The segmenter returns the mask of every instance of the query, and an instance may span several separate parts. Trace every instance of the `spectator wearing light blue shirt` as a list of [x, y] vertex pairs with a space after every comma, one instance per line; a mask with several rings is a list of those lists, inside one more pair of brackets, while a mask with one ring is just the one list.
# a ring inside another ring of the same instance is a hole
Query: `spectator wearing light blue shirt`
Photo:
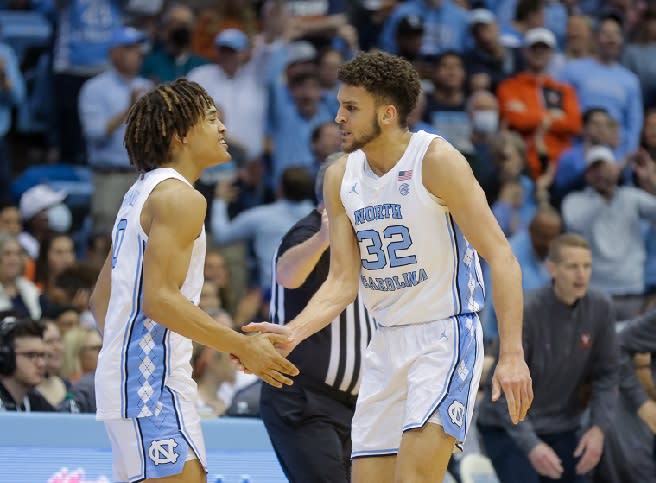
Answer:
[[53, 59], [55, 116], [53, 129], [57, 135], [60, 149], [60, 159], [64, 162], [81, 163], [84, 158], [84, 143], [82, 137], [77, 101], [81, 86], [89, 79], [110, 67], [107, 52], [114, 30], [123, 26], [123, 0], [57, 0], [47, 6], [41, 7], [43, 11], [56, 19], [57, 27], [53, 50]]
[[92, 78], [83, 85], [79, 96], [80, 116], [84, 137], [87, 143], [88, 161], [94, 172], [94, 190], [91, 207], [91, 215], [96, 229], [111, 229], [124, 194], [135, 180], [136, 172], [131, 166], [123, 142], [125, 130], [125, 119], [129, 109], [138, 98], [153, 87], [152, 82], [139, 76], [143, 57], [142, 44], [145, 40], [145, 36], [135, 29], [126, 27], [115, 31], [111, 40], [110, 55], [112, 68]]
[[262, 155], [264, 147], [267, 99], [267, 84], [271, 67], [270, 63], [280, 55], [278, 51], [282, 50], [281, 42], [275, 42], [275, 35], [269, 22], [263, 36], [254, 40], [254, 45], [251, 50], [251, 42], [246, 33], [238, 29], [224, 29], [213, 39], [216, 50], [215, 62], [193, 69], [187, 77], [203, 86], [223, 113], [229, 135], [245, 149], [249, 158], [253, 159]]
[[499, 24], [501, 28], [501, 43], [505, 46], [511, 48], [521, 48], [524, 44], [524, 34], [529, 30], [537, 28], [541, 28], [545, 26], [545, 8], [544, 1], [540, 0], [520, 0], [515, 5], [513, 18], [506, 22], [500, 15], [499, 17]]
[[[525, 293], [531, 290], [547, 286], [551, 279], [546, 264], [550, 242], [562, 233], [562, 220], [557, 211], [548, 206], [541, 206], [535, 214], [528, 227], [520, 230], [509, 239], [510, 246], [522, 270], [522, 288]], [[490, 306], [485, 308], [483, 316], [484, 332], [487, 339], [495, 339], [497, 335], [497, 321], [494, 308]], [[491, 284], [487, 267], [484, 271], [486, 279], [485, 285], [489, 292]]]
[[652, 4], [642, 15], [635, 29], [636, 34], [632, 42], [624, 50], [622, 64], [637, 75], [641, 84], [644, 106], [648, 108], [656, 106], [656, 63], [652, 60], [656, 58], [656, 6]]
[[271, 266], [274, 254], [282, 237], [295, 223], [314, 209], [313, 196], [314, 198], [313, 177], [302, 167], [289, 167], [282, 172], [276, 201], [270, 204], [255, 207], [242, 212], [230, 221], [228, 215], [227, 204], [231, 196], [231, 186], [230, 181], [219, 182], [212, 208], [211, 229], [213, 240], [221, 245], [232, 243], [238, 241], [251, 241], [255, 255], [259, 288], [266, 291], [271, 285]]
[[23, 102], [25, 97], [25, 87], [24, 80], [20, 71], [15, 53], [12, 48], [5, 44], [0, 43], [0, 194], [0, 199], [8, 196], [10, 191], [9, 186], [12, 177], [11, 160], [4, 139], [11, 126], [11, 109]]
[[[568, 17], [567, 9], [563, 3], [557, 0], [547, 0], [542, 2], [544, 5], [544, 22], [537, 27], [544, 27], [553, 32], [557, 40], [558, 50], [564, 49], [567, 19]], [[518, 4], [518, 0], [501, 0], [496, 2], [494, 10], [501, 25], [510, 25], [514, 21]]]
[[419, 16], [423, 21], [424, 32], [421, 51], [423, 55], [436, 55], [445, 50], [454, 50], [462, 53], [466, 47], [469, 32], [467, 11], [456, 4], [451, 0], [408, 0], [407, 2], [399, 4], [385, 21], [380, 42], [382, 49], [391, 53], [398, 54], [398, 48], [396, 41], [397, 24], [404, 18], [411, 16]]
[[329, 47], [322, 50], [318, 53], [317, 60], [319, 78], [322, 92], [321, 97], [321, 101], [325, 106], [327, 110], [336, 114], [339, 107], [339, 103], [337, 99], [340, 84], [338, 80], [338, 69], [344, 61], [344, 57], [341, 51], [333, 47]]
[[562, 233], [562, 220], [557, 211], [550, 207], [540, 207], [534, 216], [528, 228], [520, 230], [509, 240], [512, 250], [518, 261], [522, 270], [522, 286], [524, 291], [542, 287], [548, 284], [550, 276], [546, 266], [546, 260], [550, 242]]
[[273, 86], [270, 92], [270, 107], [268, 132], [273, 144], [271, 173], [273, 187], [279, 182], [281, 174], [287, 167], [294, 166], [304, 167], [310, 173], [316, 172], [315, 161], [311, 148], [311, 135], [314, 129], [321, 124], [333, 121], [335, 114], [326, 104], [321, 102], [321, 89], [318, 75], [315, 69], [297, 72], [288, 79], [286, 86], [280, 83]]
[[564, 66], [559, 76], [562, 81], [573, 85], [576, 90], [582, 111], [595, 107], [601, 107], [607, 110], [611, 117], [617, 121], [622, 129], [618, 154], [622, 157], [633, 152], [638, 148], [643, 119], [643, 104], [640, 84], [636, 75], [618, 63], [623, 43], [622, 25], [620, 19], [613, 15], [607, 15], [601, 19], [596, 31], [597, 49], [597, 57], [572, 60]]
[[438, 56], [431, 68], [431, 78], [433, 82], [433, 92], [427, 96], [422, 120], [433, 127], [435, 131], [439, 133], [459, 150], [469, 152], [471, 151], [471, 121], [466, 110], [466, 75], [464, 61], [461, 55], [454, 51], [445, 51]]

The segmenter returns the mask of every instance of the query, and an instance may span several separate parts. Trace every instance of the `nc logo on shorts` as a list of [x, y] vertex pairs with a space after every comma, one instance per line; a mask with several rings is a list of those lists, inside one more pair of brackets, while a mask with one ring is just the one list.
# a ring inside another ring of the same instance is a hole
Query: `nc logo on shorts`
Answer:
[[177, 442], [173, 439], [164, 439], [162, 440], [156, 440], [152, 442], [149, 448], [149, 456], [156, 466], [160, 464], [175, 463], [177, 460], [179, 455], [173, 450], [177, 446]]
[[465, 412], [465, 408], [463, 404], [458, 401], [453, 401], [447, 410], [452, 423], [461, 428], [464, 421]]

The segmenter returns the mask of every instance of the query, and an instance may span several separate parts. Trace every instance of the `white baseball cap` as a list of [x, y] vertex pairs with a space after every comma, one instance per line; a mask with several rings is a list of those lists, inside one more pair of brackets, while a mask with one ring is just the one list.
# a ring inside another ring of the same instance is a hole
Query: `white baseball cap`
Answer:
[[30, 219], [40, 212], [60, 203], [66, 198], [67, 194], [65, 191], [55, 191], [47, 185], [39, 184], [29, 189], [22, 194], [19, 204], [19, 210], [22, 220], [26, 221]]
[[602, 161], [611, 163], [615, 163], [615, 157], [611, 149], [605, 146], [601, 145], [596, 145], [587, 150], [585, 157], [585, 161], [586, 167], [590, 166], [596, 162]]
[[287, 65], [300, 62], [307, 62], [315, 60], [317, 53], [316, 49], [309, 41], [296, 41], [289, 44], [288, 47], [286, 62]]
[[543, 28], [536, 28], [527, 31], [524, 38], [524, 45], [528, 47], [541, 43], [546, 45], [553, 50], [556, 46], [556, 39], [553, 33], [549, 29]]
[[490, 10], [482, 8], [478, 8], [470, 11], [468, 21], [469, 25], [482, 24], [492, 24], [496, 22], [495, 16]]

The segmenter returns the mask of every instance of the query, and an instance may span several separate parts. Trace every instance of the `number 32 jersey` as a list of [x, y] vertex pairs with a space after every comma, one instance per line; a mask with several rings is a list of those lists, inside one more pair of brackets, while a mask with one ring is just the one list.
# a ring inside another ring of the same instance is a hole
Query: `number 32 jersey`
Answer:
[[480, 312], [484, 303], [484, 287], [478, 254], [465, 238], [443, 201], [433, 195], [422, 185], [422, 165], [424, 156], [435, 135], [420, 131], [412, 134], [409, 144], [399, 162], [380, 178], [370, 172], [364, 152], [358, 149], [349, 155], [340, 190], [341, 200], [352, 223], [359, 245], [361, 260], [360, 282], [367, 307], [379, 325], [385, 326], [415, 324], [444, 319], [460, 314]]

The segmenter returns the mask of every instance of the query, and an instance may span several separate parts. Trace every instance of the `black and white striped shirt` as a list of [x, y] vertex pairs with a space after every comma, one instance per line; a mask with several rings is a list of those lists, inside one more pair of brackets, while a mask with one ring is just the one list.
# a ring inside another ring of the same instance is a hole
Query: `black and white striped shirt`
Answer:
[[[364, 353], [375, 329], [374, 320], [370, 317], [359, 297], [346, 308], [335, 321], [299, 344], [289, 356], [289, 360], [297, 366], [303, 376], [325, 384], [345, 394], [356, 396], [359, 390]], [[276, 283], [275, 276], [275, 262], [287, 250], [307, 240], [320, 230], [321, 222], [321, 213], [314, 211], [294, 225], [282, 239], [273, 261], [273, 276], [270, 308], [271, 322], [281, 324], [285, 324], [295, 318], [305, 307], [327, 277], [329, 268], [329, 250], [323, 253], [319, 261], [302, 285], [295, 289], [287, 289]]]

